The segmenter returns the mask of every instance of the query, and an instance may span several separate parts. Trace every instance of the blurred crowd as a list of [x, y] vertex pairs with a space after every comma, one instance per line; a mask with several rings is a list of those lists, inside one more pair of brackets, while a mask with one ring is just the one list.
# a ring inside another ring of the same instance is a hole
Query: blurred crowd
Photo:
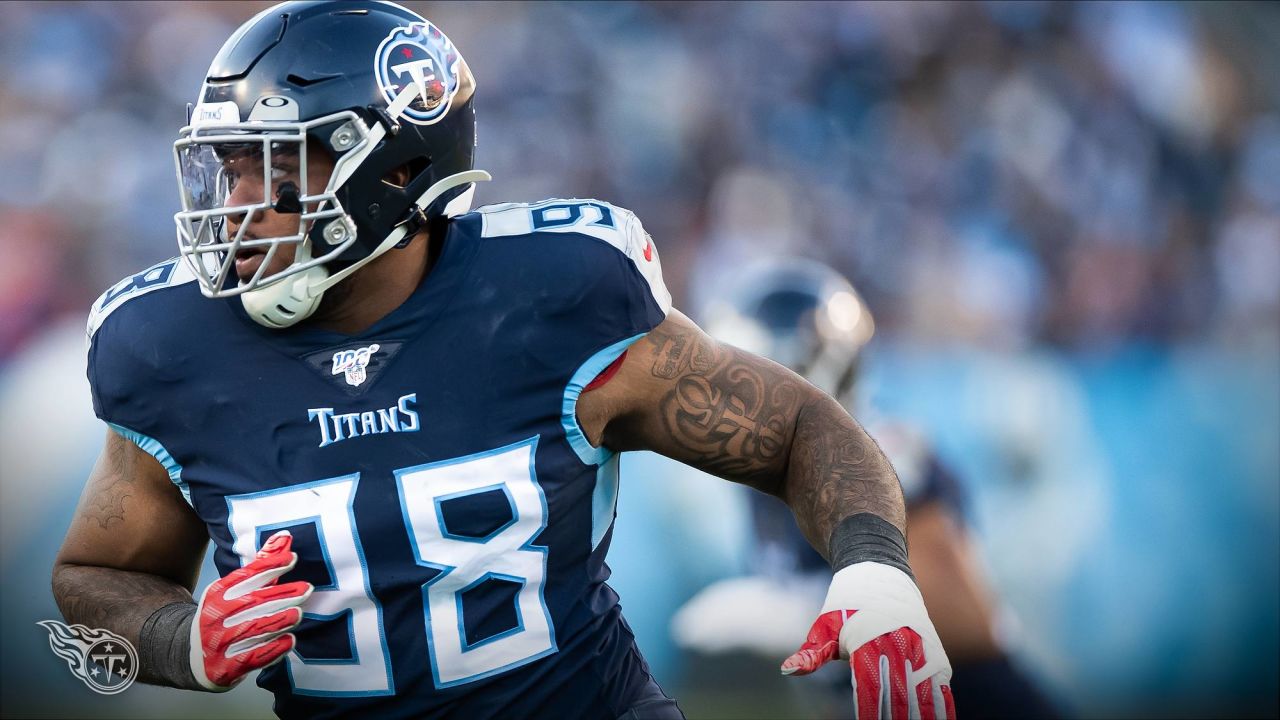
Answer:
[[[700, 300], [696, 277], [739, 256], [795, 252], [824, 259], [854, 278], [886, 330], [929, 341], [1040, 343], [1092, 352], [1132, 340], [1163, 342], [1194, 338], [1273, 338], [1280, 305], [1280, 119], [1277, 107], [1277, 10], [1264, 4], [786, 3], [415, 4], [453, 36], [479, 78], [479, 163], [497, 178], [478, 193], [480, 202], [562, 196], [600, 197], [635, 209], [664, 250], [668, 282], [687, 307]], [[11, 3], [1, 8], [0, 161], [0, 245], [9, 257], [0, 286], [0, 359], [54, 314], [80, 311], [101, 289], [170, 250], [176, 195], [170, 147], [211, 56], [235, 26], [267, 3]]]
[[[1025, 2], [404, 3], [436, 22], [462, 51], [477, 79], [478, 165], [495, 177], [478, 189], [477, 203], [594, 196], [635, 210], [655, 239], [677, 307], [694, 314], [716, 294], [717, 280], [747, 259], [798, 254], [825, 261], [849, 276], [875, 314], [882, 361], [873, 377], [972, 476], [986, 545], [1007, 548], [1025, 532], [1062, 525], [1028, 557], [993, 557], [995, 575], [1012, 587], [1053, 562], [1053, 549], [1122, 541], [1142, 550], [1090, 575], [1055, 605], [1025, 586], [1022, 607], [1058, 629], [1042, 636], [1041, 669], [1066, 695], [1113, 669], [1083, 623], [1097, 617], [1118, 639], [1139, 620], [1110, 609], [1125, 600], [1110, 584], [1142, 577], [1128, 589], [1177, 624], [1175, 592], [1152, 589], [1171, 578], [1150, 569], [1184, 551], [1210, 566], [1240, 538], [1265, 545], [1261, 554], [1221, 572], [1235, 587], [1217, 610], [1234, 615], [1184, 643], [1174, 631], [1161, 647], [1174, 669], [1118, 679], [1142, 690], [1115, 705], [1079, 703], [1086, 712], [1141, 707], [1163, 685], [1196, 677], [1184, 654], [1209, 649], [1230, 688], [1270, 677], [1258, 692], [1275, 698], [1275, 646], [1239, 674], [1238, 636], [1260, 622], [1255, 639], [1266, 647], [1276, 636], [1277, 441], [1280, 419], [1280, 206], [1280, 4], [1065, 3]], [[179, 206], [171, 148], [210, 59], [235, 27], [271, 2], [46, 3], [0, 3], [0, 377], [56, 320], [83, 320], [93, 299], [116, 280], [176, 253], [172, 215]], [[999, 525], [1015, 502], [982, 501], [982, 482], [1035, 475], [1018, 464], [1043, 466], [1056, 491], [1007, 495], [1040, 511]], [[1161, 544], [1198, 528], [1211, 537], [1198, 553]], [[1048, 362], [1022, 373], [975, 352]], [[1167, 493], [1168, 502], [1140, 505], [1153, 487]], [[1190, 489], [1201, 472], [1219, 484]], [[1140, 515], [1108, 515], [1139, 502]]]

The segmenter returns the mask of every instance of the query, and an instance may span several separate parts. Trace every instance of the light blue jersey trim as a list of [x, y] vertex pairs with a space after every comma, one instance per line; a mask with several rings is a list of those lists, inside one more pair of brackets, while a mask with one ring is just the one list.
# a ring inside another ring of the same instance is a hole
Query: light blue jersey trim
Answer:
[[596, 475], [596, 483], [592, 496], [592, 528], [591, 547], [593, 551], [599, 546], [608, 530], [612, 526], [616, 511], [620, 473], [619, 468], [620, 455], [614, 454], [598, 467]]
[[613, 522], [616, 506], [619, 482], [619, 467], [618, 456], [606, 447], [593, 447], [584, 435], [576, 419], [576, 403], [584, 387], [593, 380], [628, 348], [647, 333], [641, 333], [613, 344], [599, 351], [581, 365], [571, 378], [564, 393], [562, 408], [562, 422], [567, 440], [583, 464], [597, 465], [596, 484], [592, 494], [592, 523], [591, 546], [593, 551], [598, 547]]
[[605, 447], [597, 448], [591, 445], [578, 424], [576, 417], [576, 403], [584, 387], [593, 380], [631, 345], [648, 333], [641, 333], [613, 344], [601, 350], [584, 362], [572, 376], [564, 392], [562, 406], [562, 423], [567, 440], [581, 461], [588, 465], [601, 465], [614, 454]]
[[188, 505], [192, 505], [190, 490], [188, 486], [181, 478], [182, 467], [159, 441], [149, 436], [137, 432], [120, 425], [108, 422], [109, 426], [121, 436], [131, 441], [141, 449], [154, 457], [166, 470], [171, 480], [179, 489]]

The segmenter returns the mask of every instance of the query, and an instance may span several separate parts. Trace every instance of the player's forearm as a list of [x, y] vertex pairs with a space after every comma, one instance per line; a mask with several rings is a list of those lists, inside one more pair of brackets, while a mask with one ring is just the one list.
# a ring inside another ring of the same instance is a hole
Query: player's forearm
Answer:
[[847, 519], [866, 512], [881, 518], [905, 536], [906, 514], [901, 488], [891, 464], [876, 443], [854, 419], [831, 397], [815, 392], [797, 413], [789, 452], [785, 476], [778, 493], [790, 506], [805, 537], [828, 560], [835, 562], [837, 558], [829, 557], [833, 533]]
[[139, 682], [185, 688], [195, 688], [185, 653], [191, 644], [184, 631], [190, 625], [183, 617], [193, 615], [196, 606], [190, 592], [180, 584], [155, 575], [109, 568], [64, 563], [56, 566], [53, 575], [53, 595], [67, 623], [84, 625], [94, 629], [106, 629], [126, 638], [140, 653]]
[[[838, 528], [845, 528], [839, 540], [849, 540], [847, 519], [875, 517], [883, 527], [869, 529], [873, 535], [898, 535], [887, 541], [905, 551], [905, 506], [895, 472], [877, 445], [837, 402], [777, 363], [713, 340], [675, 312], [666, 323], [648, 334], [636, 351], [638, 375], [654, 384], [637, 395], [651, 400], [610, 423], [603, 439], [614, 449], [650, 449], [722, 477], [783, 498], [791, 507], [806, 538], [825, 556], [831, 556], [832, 538]], [[864, 538], [866, 527], [854, 527], [852, 541], [855, 546], [844, 559], [869, 557], [858, 548], [878, 540]], [[851, 546], [846, 542], [836, 544], [847, 550]]]
[[193, 602], [190, 592], [176, 582], [154, 575], [102, 567], [62, 564], [55, 569], [53, 576], [53, 591], [55, 599], [67, 622], [106, 629], [124, 637], [136, 647], [143, 624], [155, 610], [174, 602]]

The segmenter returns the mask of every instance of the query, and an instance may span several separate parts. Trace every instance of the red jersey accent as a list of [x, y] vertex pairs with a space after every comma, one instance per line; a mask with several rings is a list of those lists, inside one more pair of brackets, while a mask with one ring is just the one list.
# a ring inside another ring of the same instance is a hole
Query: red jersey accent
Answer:
[[610, 380], [617, 372], [626, 356], [626, 352], [624, 349], [623, 353], [602, 371], [584, 388], [583, 392], [587, 392], [602, 386]]

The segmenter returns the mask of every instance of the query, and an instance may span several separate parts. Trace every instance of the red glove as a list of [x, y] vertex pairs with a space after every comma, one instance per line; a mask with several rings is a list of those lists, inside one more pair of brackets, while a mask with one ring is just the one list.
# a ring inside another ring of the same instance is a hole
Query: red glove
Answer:
[[951, 667], [928, 615], [918, 589], [907, 573], [885, 564], [865, 562], [845, 567], [835, 575], [819, 618], [810, 629], [806, 643], [782, 664], [783, 675], [808, 675], [832, 659], [847, 658], [852, 666], [853, 701], [857, 720], [956, 719], [955, 709], [950, 687]]
[[229, 691], [249, 673], [277, 662], [295, 647], [296, 639], [290, 632], [302, 619], [302, 606], [314, 589], [309, 582], [299, 581], [277, 586], [277, 579], [294, 568], [298, 556], [291, 551], [292, 536], [287, 530], [273, 534], [250, 563], [210, 584], [202, 595], [191, 629], [191, 657], [193, 674], [201, 686], [212, 691]]

